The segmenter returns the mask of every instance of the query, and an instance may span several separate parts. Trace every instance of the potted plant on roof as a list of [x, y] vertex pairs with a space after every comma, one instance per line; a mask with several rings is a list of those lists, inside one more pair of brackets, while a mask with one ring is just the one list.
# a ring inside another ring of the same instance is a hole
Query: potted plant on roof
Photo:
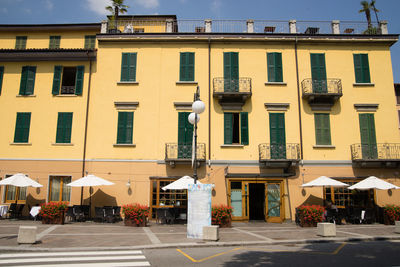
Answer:
[[66, 211], [68, 208], [68, 202], [64, 202], [61, 201], [57, 202], [52, 202], [41, 204], [41, 208], [39, 214], [42, 218], [42, 224], [64, 224]]
[[318, 222], [322, 222], [323, 220], [324, 207], [323, 207], [319, 205], [303, 205], [298, 208], [300, 223], [301, 228], [302, 227], [316, 227]]
[[149, 207], [145, 205], [141, 205], [137, 203], [133, 203], [135, 204], [128, 204], [123, 206], [122, 208], [122, 212], [124, 216], [124, 222], [125, 226], [130, 226], [143, 227], [147, 226], [147, 219], [149, 215]]
[[231, 226], [233, 208], [231, 206], [225, 205], [221, 204], [223, 205], [214, 205], [212, 208], [212, 225], [218, 225], [222, 228], [232, 227]]
[[394, 225], [395, 223], [395, 221], [399, 221], [400, 219], [400, 206], [392, 205], [386, 205], [384, 208], [384, 224], [387, 225]]

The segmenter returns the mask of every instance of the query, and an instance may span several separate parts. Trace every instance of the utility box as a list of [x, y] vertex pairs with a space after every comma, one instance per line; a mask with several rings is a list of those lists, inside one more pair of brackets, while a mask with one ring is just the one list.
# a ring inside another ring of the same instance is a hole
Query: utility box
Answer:
[[333, 223], [318, 223], [317, 226], [317, 235], [325, 237], [332, 237], [336, 236], [336, 225]]

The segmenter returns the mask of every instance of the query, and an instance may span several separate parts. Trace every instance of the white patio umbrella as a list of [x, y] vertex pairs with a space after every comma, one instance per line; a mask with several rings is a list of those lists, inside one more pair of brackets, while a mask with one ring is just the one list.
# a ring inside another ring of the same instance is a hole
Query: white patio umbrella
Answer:
[[94, 186], [113, 185], [115, 184], [102, 178], [98, 177], [94, 175], [88, 175], [83, 177], [68, 184], [67, 185], [67, 186], [76, 187], [89, 187], [90, 199], [89, 207], [90, 205], [89, 214], [90, 212], [89, 217], [91, 217], [91, 187]]
[[[10, 185], [18, 187], [42, 187], [44, 186], [40, 184], [23, 174], [22, 173], [18, 173], [16, 174], [11, 176], [1, 181], [0, 180], [0, 185], [5, 185], [3, 186]], [[16, 204], [18, 199], [16, 196]]]
[[397, 186], [378, 178], [374, 176], [371, 176], [347, 188], [350, 189], [364, 190], [375, 189], [383, 190], [394, 189], [400, 189], [400, 187]]
[[328, 186], [337, 187], [348, 187], [349, 185], [325, 176], [321, 176], [316, 179], [309, 182], [301, 185], [303, 187], [330, 187]]
[[[188, 189], [188, 185], [190, 184], [194, 184], [194, 180], [192, 177], [188, 176], [184, 176], [171, 183], [161, 188], [165, 191], [169, 189], [172, 190], [177, 190]], [[197, 181], [197, 183], [202, 184], [201, 182]]]

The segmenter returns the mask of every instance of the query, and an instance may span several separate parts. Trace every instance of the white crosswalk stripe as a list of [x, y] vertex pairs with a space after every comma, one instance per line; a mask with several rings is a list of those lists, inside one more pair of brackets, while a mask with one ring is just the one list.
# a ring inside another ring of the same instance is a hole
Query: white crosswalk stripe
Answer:
[[48, 267], [55, 266], [59, 267], [70, 266], [77, 266], [88, 267], [92, 266], [101, 267], [109, 267], [113, 266], [117, 267], [122, 266], [150, 266], [150, 263], [146, 259], [142, 252], [138, 250], [118, 250], [114, 251], [82, 251], [60, 252], [38, 252], [16, 253], [8, 253], [0, 254], [0, 266], [13, 266], [17, 267], [22, 266]]

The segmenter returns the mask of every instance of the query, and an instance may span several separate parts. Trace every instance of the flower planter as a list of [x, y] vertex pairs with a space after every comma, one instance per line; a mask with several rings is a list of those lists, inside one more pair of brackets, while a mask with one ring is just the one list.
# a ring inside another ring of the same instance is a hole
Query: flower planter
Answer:
[[65, 212], [63, 211], [60, 216], [56, 216], [53, 218], [47, 218], [43, 217], [42, 220], [42, 224], [59, 224], [63, 225], [65, 222]]
[[395, 220], [391, 219], [386, 213], [384, 216], [384, 224], [387, 225], [395, 225]]
[[125, 217], [124, 221], [124, 225], [126, 226], [135, 227], [146, 227], [147, 225], [147, 218], [145, 217], [143, 217], [141, 221], [137, 223], [134, 219], [126, 219]]
[[232, 226], [232, 220], [229, 218], [226, 219], [222, 221], [220, 222], [222, 223], [216, 223], [212, 225], [217, 225], [221, 228], [231, 228]]

